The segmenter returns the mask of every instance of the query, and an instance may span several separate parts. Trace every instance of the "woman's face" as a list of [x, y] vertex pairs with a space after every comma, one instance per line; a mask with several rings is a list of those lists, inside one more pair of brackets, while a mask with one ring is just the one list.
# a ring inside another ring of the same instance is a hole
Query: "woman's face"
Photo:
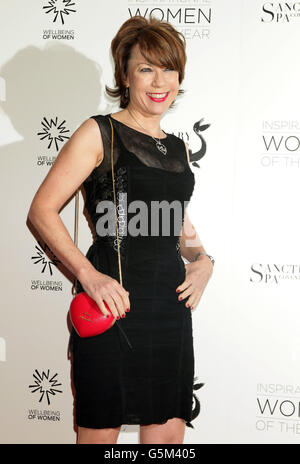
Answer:
[[129, 88], [130, 102], [128, 108], [139, 111], [146, 114], [159, 115], [166, 111], [178, 95], [179, 85], [179, 75], [178, 71], [162, 68], [146, 62], [146, 60], [140, 52], [138, 43], [132, 48], [130, 58], [128, 61], [128, 74], [126, 84]]

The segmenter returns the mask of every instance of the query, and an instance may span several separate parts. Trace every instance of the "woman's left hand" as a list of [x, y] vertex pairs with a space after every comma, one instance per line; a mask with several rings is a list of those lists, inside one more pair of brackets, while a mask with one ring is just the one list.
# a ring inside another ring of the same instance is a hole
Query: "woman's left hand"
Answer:
[[177, 287], [176, 292], [180, 292], [178, 299], [181, 300], [189, 297], [185, 304], [186, 306], [191, 308], [191, 310], [195, 308], [198, 304], [206, 286], [212, 274], [213, 270], [213, 265], [209, 257], [203, 254], [197, 261], [185, 264], [186, 272], [186, 277], [184, 281]]

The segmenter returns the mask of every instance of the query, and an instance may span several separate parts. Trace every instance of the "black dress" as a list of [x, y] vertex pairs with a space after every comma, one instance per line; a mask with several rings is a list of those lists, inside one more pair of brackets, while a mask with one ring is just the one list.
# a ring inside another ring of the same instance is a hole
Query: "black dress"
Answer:
[[[106, 200], [113, 201], [110, 148], [111, 134], [110, 117], [114, 128], [114, 168], [119, 230], [123, 286], [130, 294], [130, 311], [103, 334], [89, 338], [81, 338], [72, 329], [70, 346], [73, 353], [73, 378], [75, 390], [75, 408], [77, 425], [90, 428], [106, 428], [117, 427], [123, 424], [162, 424], [175, 417], [184, 419], [187, 426], [192, 427], [191, 421], [199, 413], [193, 407], [193, 399], [197, 396], [193, 393], [194, 363], [192, 317], [191, 310], [185, 306], [187, 298], [179, 301], [175, 288], [185, 280], [185, 265], [180, 253], [179, 237], [184, 218], [184, 213], [194, 189], [195, 179], [189, 165], [183, 140], [172, 134], [161, 140], [167, 148], [167, 155], [161, 154], [152, 137], [130, 127], [107, 114], [92, 116], [98, 123], [103, 138], [104, 158], [100, 165], [93, 170], [83, 183], [86, 195], [85, 205], [94, 240], [86, 255], [96, 269], [120, 281], [116, 235], [100, 235], [100, 223], [107, 211], [99, 212], [99, 204]], [[163, 202], [170, 205], [169, 219], [164, 222], [165, 210], [163, 216], [154, 214], [154, 203]], [[131, 234], [130, 223], [131, 219], [142, 232], [138, 235]], [[85, 291], [78, 280], [77, 293]], [[172, 203], [176, 199], [177, 208], [172, 209]], [[140, 209], [139, 200], [144, 204]], [[181, 215], [174, 213], [180, 209]], [[136, 199], [137, 207], [132, 206]]]

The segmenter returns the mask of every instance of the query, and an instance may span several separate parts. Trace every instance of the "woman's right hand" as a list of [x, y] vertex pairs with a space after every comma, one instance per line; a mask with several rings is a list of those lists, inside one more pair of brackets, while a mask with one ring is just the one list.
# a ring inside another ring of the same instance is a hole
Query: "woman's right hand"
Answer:
[[126, 310], [130, 309], [129, 292], [115, 279], [106, 274], [100, 272], [95, 269], [86, 271], [84, 276], [81, 275], [79, 280], [85, 292], [93, 299], [94, 299], [102, 313], [106, 316], [110, 315], [110, 314], [104, 303], [104, 299], [115, 319], [114, 324], [117, 318], [126, 316]]

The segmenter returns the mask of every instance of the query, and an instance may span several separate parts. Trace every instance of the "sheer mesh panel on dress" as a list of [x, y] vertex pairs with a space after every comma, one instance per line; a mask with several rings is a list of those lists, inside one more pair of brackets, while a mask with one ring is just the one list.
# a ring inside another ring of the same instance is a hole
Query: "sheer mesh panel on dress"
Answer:
[[[157, 148], [155, 140], [149, 135], [138, 131], [111, 117], [114, 129], [114, 166], [118, 160], [122, 146], [134, 157], [139, 161], [148, 167], [155, 168], [180, 173], [186, 169], [187, 162], [185, 145], [182, 139], [172, 134], [167, 134], [167, 138], [162, 138], [161, 141], [167, 148], [167, 155], [162, 154]], [[88, 181], [100, 176], [104, 173], [111, 171], [111, 128], [109, 120], [109, 115], [97, 115], [92, 117], [98, 122], [102, 137], [104, 150], [104, 157], [99, 166], [94, 169], [86, 181]], [[179, 141], [183, 149], [178, 151], [178, 141]]]

